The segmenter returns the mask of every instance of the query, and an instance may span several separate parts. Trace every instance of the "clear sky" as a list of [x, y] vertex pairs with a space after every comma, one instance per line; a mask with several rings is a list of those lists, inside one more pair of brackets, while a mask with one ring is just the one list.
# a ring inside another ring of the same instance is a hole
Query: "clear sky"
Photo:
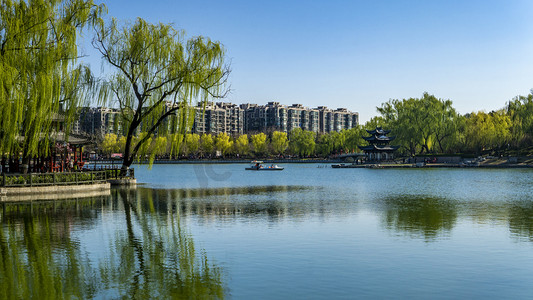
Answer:
[[533, 87], [533, 1], [528, 0], [396, 1], [375, 0], [357, 1], [312, 1], [197, 0], [193, 1], [169, 0], [106, 0], [109, 15], [123, 21], [134, 22], [138, 16], [151, 22], [173, 23], [176, 28], [185, 30], [187, 37], [201, 35], [221, 42], [225, 46], [232, 70], [230, 81], [232, 92], [225, 101], [236, 103], [264, 103], [277, 100], [283, 104], [299, 103], [309, 107], [325, 105], [331, 108], [343, 107], [359, 112], [362, 123], [377, 115], [376, 107], [391, 99], [419, 97], [426, 91], [440, 98], [452, 100], [456, 109], [461, 113], [482, 110], [489, 111], [499, 109], [515, 96], [528, 94]]

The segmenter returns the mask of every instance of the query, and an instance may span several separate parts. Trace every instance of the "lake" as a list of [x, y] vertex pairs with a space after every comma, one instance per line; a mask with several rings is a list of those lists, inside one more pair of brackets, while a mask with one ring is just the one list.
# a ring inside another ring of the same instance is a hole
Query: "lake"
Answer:
[[533, 169], [333, 169], [323, 164], [284, 164], [285, 170], [268, 172], [244, 171], [245, 164], [185, 164], [174, 165], [135, 166], [138, 189], [113, 189], [110, 196], [24, 203], [1, 203], [0, 208], [0, 298], [219, 298], [242, 299], [361, 299], [390, 298], [439, 299], [531, 298], [533, 290]]

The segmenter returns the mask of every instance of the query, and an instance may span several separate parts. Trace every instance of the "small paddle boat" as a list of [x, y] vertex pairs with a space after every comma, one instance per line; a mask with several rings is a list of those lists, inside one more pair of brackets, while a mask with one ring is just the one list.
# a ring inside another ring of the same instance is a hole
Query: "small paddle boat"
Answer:
[[262, 161], [252, 161], [250, 167], [245, 168], [245, 170], [267, 171], [280, 171], [285, 169], [283, 168], [273, 164], [269, 166], [264, 166]]

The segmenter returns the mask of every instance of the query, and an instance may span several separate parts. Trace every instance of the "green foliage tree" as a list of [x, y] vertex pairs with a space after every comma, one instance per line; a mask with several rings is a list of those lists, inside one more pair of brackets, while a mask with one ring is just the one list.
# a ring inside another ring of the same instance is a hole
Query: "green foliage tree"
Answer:
[[214, 147], [214, 142], [213, 137], [209, 134], [203, 134], [201, 137], [201, 144], [200, 146], [204, 155], [210, 155], [213, 153]]
[[174, 133], [169, 136], [169, 140], [168, 141], [170, 145], [166, 147], [169, 148], [169, 153], [168, 153], [171, 158], [179, 153], [183, 147], [182, 148], [182, 144], [184, 137], [184, 135], [178, 133]]
[[0, 121], [0, 152], [18, 155], [18, 136], [24, 137], [22, 145], [23, 157], [27, 164], [29, 158], [38, 155], [40, 150], [48, 152], [54, 119], [64, 118], [67, 127], [74, 118], [79, 103], [90, 93], [92, 80], [88, 69], [77, 64], [78, 51], [77, 46], [79, 34], [86, 26], [98, 24], [105, 7], [95, 5], [92, 0], [43, 0], [15, 1], [7, 0], [0, 3], [0, 113], [2, 117]]
[[185, 139], [185, 143], [187, 150], [189, 154], [197, 154], [198, 151], [200, 146], [200, 136], [197, 134], [193, 133], [191, 134], [186, 134]]
[[117, 141], [119, 152], [124, 153], [124, 150], [126, 141], [126, 137], [122, 136], [121, 135], [118, 139], [118, 143]]
[[510, 139], [510, 117], [506, 115], [502, 110], [497, 112], [487, 113], [483, 112], [471, 113], [466, 117], [465, 136], [466, 146], [468, 150], [479, 154], [486, 150], [497, 150], [506, 144]]
[[106, 134], [102, 142], [101, 147], [102, 151], [108, 155], [109, 156], [113, 153], [117, 152], [120, 148], [117, 139], [117, 135], [113, 134]]
[[257, 133], [259, 134], [255, 134], [250, 137], [254, 152], [256, 156], [260, 156], [266, 154], [267, 146], [267, 138], [266, 134], [262, 133]]
[[274, 153], [278, 155], [282, 154], [285, 152], [289, 145], [287, 134], [288, 133], [278, 131], [274, 131], [272, 134], [271, 142], [271, 146]]
[[[160, 24], [152, 25], [139, 17], [133, 25], [120, 27], [114, 18], [108, 26], [97, 27], [97, 36], [93, 42], [96, 49], [100, 51], [105, 61], [116, 70], [102, 86], [101, 99], [109, 100], [113, 96], [117, 101], [123, 115], [124, 122], [123, 126], [127, 129], [123, 166], [123, 170], [129, 167], [137, 154], [158, 128], [169, 116], [178, 115], [179, 133], [184, 134], [188, 124], [193, 120], [188, 108], [197, 100], [206, 100], [210, 97], [223, 97], [226, 93], [225, 83], [229, 73], [229, 66], [224, 63], [225, 52], [221, 44], [202, 37], [191, 38], [187, 42], [183, 41], [183, 32], [175, 30], [171, 25]], [[143, 124], [146, 134], [140, 139], [134, 139], [135, 131]]]
[[358, 126], [355, 128], [341, 131], [341, 134], [344, 135], [344, 142], [343, 146], [342, 146], [345, 153], [353, 152], [357, 152], [357, 148], [359, 145], [363, 145], [366, 141], [362, 138], [366, 133], [366, 131], [361, 127], [363, 126]]
[[324, 157], [326, 157], [334, 153], [334, 142], [331, 135], [329, 134], [319, 134], [317, 138], [317, 142], [316, 149], [318, 154]]
[[445, 150], [444, 145], [447, 139], [451, 139], [453, 135], [457, 130], [456, 121], [458, 115], [455, 111], [450, 100], [446, 100], [438, 99], [434, 96], [424, 92], [422, 98], [412, 98], [400, 100], [391, 100], [383, 104], [377, 108], [382, 118], [385, 125], [393, 129], [397, 137], [396, 141], [413, 156], [416, 152], [423, 153], [435, 152], [434, 146], [437, 142], [442, 153]]
[[249, 153], [250, 146], [249, 145], [248, 135], [245, 134], [240, 136], [235, 140], [234, 144], [235, 152], [240, 155], [245, 156]]
[[215, 137], [215, 148], [223, 154], [221, 155], [226, 155], [231, 149], [233, 145], [233, 142], [230, 137], [226, 133], [222, 132]]
[[374, 116], [368, 121], [364, 124], [363, 129], [366, 130], [373, 130], [377, 127], [379, 127], [386, 128], [390, 126], [386, 123], [384, 117], [380, 116]]
[[522, 147], [529, 147], [533, 145], [533, 90], [526, 96], [520, 96], [516, 97], [507, 104], [507, 115], [509, 115], [511, 122], [511, 142], [515, 148]]
[[163, 136], [159, 136], [157, 137], [156, 137], [153, 143], [150, 155], [150, 159], [152, 159], [153, 160], [155, 156], [161, 156], [165, 154], [167, 149], [167, 137]]
[[302, 157], [307, 156], [314, 154], [316, 144], [315, 141], [315, 133], [311, 131], [306, 131], [299, 128], [291, 130], [290, 134], [289, 147], [292, 153], [302, 156]]

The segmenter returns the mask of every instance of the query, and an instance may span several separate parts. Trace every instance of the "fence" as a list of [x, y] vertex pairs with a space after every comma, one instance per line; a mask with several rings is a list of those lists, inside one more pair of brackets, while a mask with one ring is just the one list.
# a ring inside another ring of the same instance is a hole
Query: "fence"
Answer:
[[124, 173], [119, 169], [102, 169], [104, 170], [90, 171], [62, 172], [48, 173], [9, 174], [3, 173], [1, 179], [1, 187], [27, 187], [38, 186], [61, 185], [68, 185], [89, 184], [106, 182], [111, 179], [115, 179], [134, 178], [134, 169], [129, 169]]

